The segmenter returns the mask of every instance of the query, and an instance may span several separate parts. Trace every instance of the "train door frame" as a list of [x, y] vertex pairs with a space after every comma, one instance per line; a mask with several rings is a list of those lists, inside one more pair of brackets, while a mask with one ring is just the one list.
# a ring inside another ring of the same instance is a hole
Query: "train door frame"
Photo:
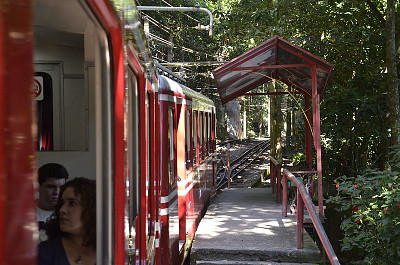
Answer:
[[[124, 41], [121, 30], [122, 26], [119, 19], [109, 1], [101, 0], [79, 0], [86, 8], [87, 13], [92, 17], [102, 30], [98, 30], [98, 39], [97, 43], [102, 51], [106, 50], [110, 53], [107, 55], [97, 52], [96, 57], [109, 57], [99, 61], [101, 62], [105, 61], [109, 64], [102, 64], [96, 75], [102, 78], [101, 82], [105, 84], [109, 84], [109, 90], [101, 94], [103, 103], [109, 101], [110, 106], [111, 116], [106, 113], [101, 117], [96, 117], [101, 119], [103, 129], [108, 128], [106, 135], [102, 136], [103, 147], [102, 150], [102, 157], [107, 157], [97, 162], [97, 171], [107, 175], [101, 181], [96, 183], [98, 195], [102, 202], [101, 204], [97, 203], [98, 218], [97, 233], [102, 235], [102, 239], [97, 244], [97, 248], [104, 250], [97, 254], [102, 258], [97, 263], [109, 260], [116, 264], [121, 264], [125, 263], [126, 253], [125, 230], [125, 183], [124, 168], [125, 164], [124, 117], [125, 74], [124, 67]], [[107, 205], [106, 209], [102, 209], [101, 205]], [[99, 163], [104, 161], [108, 163]]]
[[185, 251], [185, 246], [187, 238], [186, 227], [186, 192], [189, 185], [186, 173], [185, 147], [185, 138], [186, 106], [186, 99], [181, 95], [175, 95], [176, 100], [175, 104], [176, 108], [175, 118], [176, 128], [175, 157], [176, 158], [178, 185], [178, 197], [179, 229], [179, 251], [180, 259], [182, 260]]
[[146, 148], [146, 172], [145, 176], [146, 190], [146, 207], [141, 210], [146, 209], [145, 216], [146, 214], [146, 247], [147, 255], [146, 259], [148, 264], [154, 264], [156, 257], [156, 250], [158, 247], [159, 243], [156, 239], [159, 224], [157, 210], [159, 208], [158, 199], [158, 181], [155, 177], [159, 174], [156, 174], [158, 166], [156, 155], [156, 139], [155, 134], [156, 128], [156, 101], [155, 103], [156, 96], [152, 93], [154, 92], [149, 83], [146, 84], [145, 107], [144, 113], [145, 121]]
[[37, 252], [36, 247], [35, 232], [32, 228], [36, 225], [33, 183], [36, 175], [34, 142], [35, 134], [32, 129], [33, 119], [32, 84], [34, 71], [31, 63], [33, 59], [32, 8], [32, 1], [0, 1], [1, 12], [0, 19], [0, 35], [2, 40], [0, 44], [0, 57], [2, 61], [0, 68], [0, 121], [0, 192], [2, 196], [0, 200], [0, 246], [0, 264], [15, 264], [26, 265], [35, 263]]

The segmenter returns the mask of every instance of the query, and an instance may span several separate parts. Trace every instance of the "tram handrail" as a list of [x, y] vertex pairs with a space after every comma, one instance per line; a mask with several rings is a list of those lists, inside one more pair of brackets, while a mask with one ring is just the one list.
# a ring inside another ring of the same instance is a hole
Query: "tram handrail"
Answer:
[[[298, 196], [297, 207], [297, 211], [301, 213], [297, 215], [297, 248], [302, 248], [303, 244], [303, 239], [302, 237], [304, 212], [303, 209], [303, 201], [310, 215], [313, 224], [315, 228], [323, 246], [326, 253], [331, 264], [339, 265], [340, 264], [327, 235], [318, 216], [314, 205], [311, 198], [302, 182], [293, 175], [288, 169], [284, 168], [283, 171], [283, 189], [282, 212], [282, 216], [287, 217], [287, 193], [288, 187], [287, 182], [288, 178], [294, 183], [297, 188], [298, 192]], [[302, 225], [299, 228], [299, 222]], [[300, 229], [302, 231], [299, 233]]]

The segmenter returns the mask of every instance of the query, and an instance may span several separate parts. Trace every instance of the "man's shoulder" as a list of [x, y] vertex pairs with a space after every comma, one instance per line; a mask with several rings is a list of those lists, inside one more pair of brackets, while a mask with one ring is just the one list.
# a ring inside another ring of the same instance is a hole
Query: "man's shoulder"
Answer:
[[48, 218], [52, 215], [53, 211], [47, 211], [42, 209], [37, 206], [36, 205], [37, 213], [37, 221], [40, 222], [46, 222]]

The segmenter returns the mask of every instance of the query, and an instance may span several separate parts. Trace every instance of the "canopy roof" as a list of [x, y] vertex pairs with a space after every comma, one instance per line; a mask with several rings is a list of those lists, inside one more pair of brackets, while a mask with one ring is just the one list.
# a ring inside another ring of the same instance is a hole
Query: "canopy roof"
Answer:
[[275, 36], [267, 41], [213, 70], [214, 79], [223, 104], [233, 99], [238, 97], [255, 88], [274, 79], [279, 80], [303, 93], [312, 94], [312, 66], [316, 65], [317, 92], [322, 95], [324, 93], [333, 65], [296, 46], [277, 36]]

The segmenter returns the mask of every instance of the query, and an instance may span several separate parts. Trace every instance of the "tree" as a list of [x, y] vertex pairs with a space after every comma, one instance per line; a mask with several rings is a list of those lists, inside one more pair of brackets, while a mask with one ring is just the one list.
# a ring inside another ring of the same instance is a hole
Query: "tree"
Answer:
[[392, 135], [392, 143], [396, 144], [400, 143], [399, 139], [400, 135], [400, 108], [399, 104], [398, 83], [397, 73], [396, 56], [396, 34], [395, 36], [396, 21], [395, 10], [396, 0], [387, 0], [386, 17], [386, 21], [385, 25], [386, 31], [386, 54], [387, 72], [388, 94], [388, 99], [390, 112], [389, 117], [390, 124]]

